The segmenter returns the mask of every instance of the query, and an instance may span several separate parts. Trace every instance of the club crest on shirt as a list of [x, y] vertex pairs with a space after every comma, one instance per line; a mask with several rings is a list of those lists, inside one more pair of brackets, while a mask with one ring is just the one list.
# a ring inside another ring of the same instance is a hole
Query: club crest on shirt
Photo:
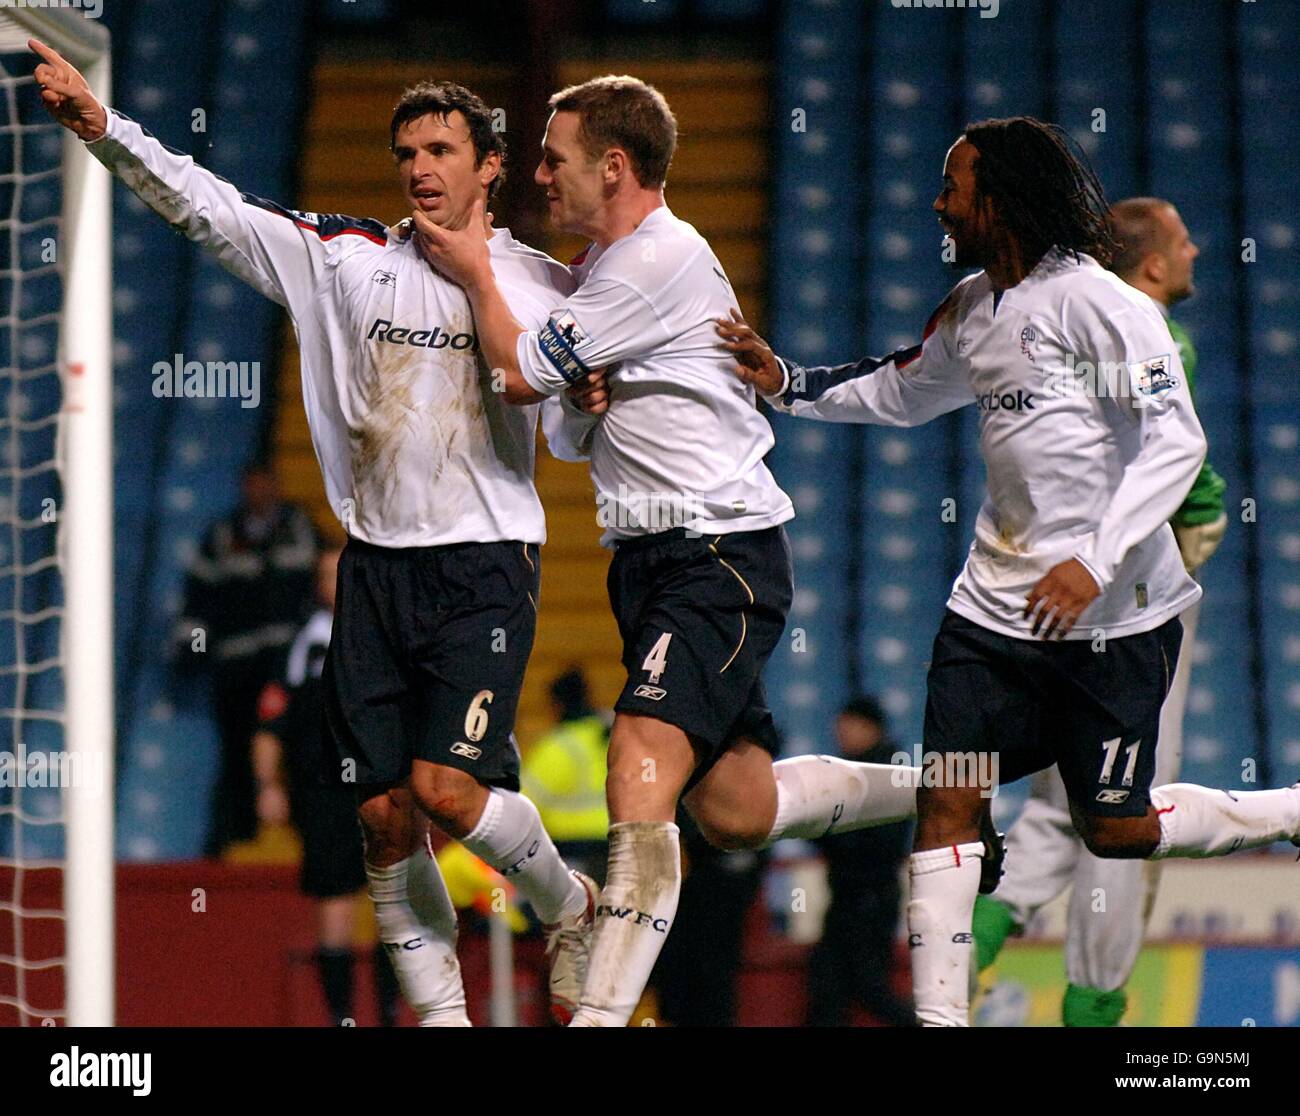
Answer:
[[1033, 326], [1027, 326], [1020, 332], [1020, 350], [1027, 358], [1030, 362], [1034, 362], [1034, 357], [1033, 348], [1036, 344], [1039, 336]]

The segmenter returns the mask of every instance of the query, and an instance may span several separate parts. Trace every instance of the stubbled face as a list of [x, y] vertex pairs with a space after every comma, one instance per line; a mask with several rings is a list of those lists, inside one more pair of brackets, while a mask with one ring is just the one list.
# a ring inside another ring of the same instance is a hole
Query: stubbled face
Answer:
[[987, 199], [981, 202], [977, 195], [975, 173], [978, 150], [968, 141], [962, 137], [948, 149], [943, 170], [943, 187], [932, 205], [940, 223], [953, 242], [955, 250], [954, 265], [959, 268], [986, 267], [991, 255], [992, 208]]
[[473, 202], [482, 195], [500, 170], [500, 157], [489, 152], [478, 166], [467, 120], [459, 110], [454, 110], [445, 117], [430, 113], [401, 125], [395, 135], [394, 154], [401, 188], [410, 208], [424, 211], [436, 225], [452, 228], [463, 227]]
[[1158, 220], [1167, 239], [1164, 250], [1160, 253], [1164, 264], [1165, 274], [1162, 285], [1167, 306], [1194, 295], [1193, 264], [1199, 252], [1177, 210], [1170, 205], [1158, 211]]
[[574, 112], [556, 112], [551, 116], [543, 142], [543, 155], [535, 173], [535, 181], [546, 190], [549, 215], [558, 231], [591, 237], [599, 227], [599, 217], [605, 201], [604, 158], [592, 159], [578, 137], [580, 117]]

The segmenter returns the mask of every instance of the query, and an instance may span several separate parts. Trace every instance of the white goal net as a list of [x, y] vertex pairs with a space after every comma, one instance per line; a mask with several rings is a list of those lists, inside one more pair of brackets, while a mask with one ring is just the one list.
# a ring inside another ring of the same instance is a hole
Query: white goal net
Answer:
[[32, 74], [38, 59], [25, 47], [28, 37], [41, 38], [74, 63], [107, 101], [108, 33], [78, 10], [0, 7], [0, 1026], [113, 1023], [113, 921], [111, 549], [111, 355], [108, 175], [88, 170], [89, 156], [44, 112]]

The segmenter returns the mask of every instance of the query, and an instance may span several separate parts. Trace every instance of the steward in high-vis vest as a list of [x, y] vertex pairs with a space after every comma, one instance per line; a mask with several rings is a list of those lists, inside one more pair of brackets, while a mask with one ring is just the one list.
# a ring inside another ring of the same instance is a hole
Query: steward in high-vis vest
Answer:
[[523, 759], [520, 774], [523, 792], [536, 804], [544, 826], [569, 864], [602, 877], [609, 821], [605, 798], [606, 760], [610, 726], [589, 704], [586, 679], [576, 667], [553, 681], [550, 694], [557, 724], [529, 749]]

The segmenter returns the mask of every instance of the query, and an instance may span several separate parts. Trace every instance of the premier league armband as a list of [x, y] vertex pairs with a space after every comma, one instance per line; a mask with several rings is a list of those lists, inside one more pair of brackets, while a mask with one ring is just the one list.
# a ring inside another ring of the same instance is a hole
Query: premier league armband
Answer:
[[577, 355], [575, 351], [587, 338], [571, 312], [565, 310], [551, 317], [539, 333], [538, 342], [541, 351], [568, 384], [574, 384], [588, 374], [589, 369]]

